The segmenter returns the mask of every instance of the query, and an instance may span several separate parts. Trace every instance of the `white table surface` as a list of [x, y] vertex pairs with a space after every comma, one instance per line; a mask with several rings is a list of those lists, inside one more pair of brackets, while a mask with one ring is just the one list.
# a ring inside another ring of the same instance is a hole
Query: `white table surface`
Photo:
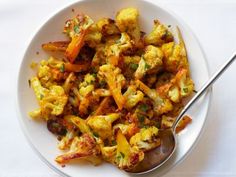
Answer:
[[[32, 37], [36, 29], [53, 13], [67, 4], [73, 2], [73, 0], [42, 0], [38, 1], [26, 0], [0, 0], [0, 46], [1, 60], [0, 69], [0, 118], [0, 177], [57, 177], [58, 175], [44, 164], [35, 154], [28, 144], [19, 126], [15, 109], [16, 81], [17, 72], [24, 51], [30, 38]], [[179, 165], [170, 171], [165, 177], [177, 177], [181, 176], [186, 177], [231, 177], [236, 176], [236, 98], [235, 90], [236, 81], [236, 64], [235, 62], [215, 85], [214, 84], [212, 102], [209, 113], [209, 117], [205, 131], [202, 137], [193, 152]], [[198, 38], [206, 54], [211, 73], [212, 73], [223, 63], [224, 63], [236, 48], [236, 2], [222, 0], [218, 1], [208, 0], [203, 1], [187, 0], [166, 0], [160, 1], [154, 1], [159, 4], [164, 5], [173, 11], [178, 15], [191, 27]]]

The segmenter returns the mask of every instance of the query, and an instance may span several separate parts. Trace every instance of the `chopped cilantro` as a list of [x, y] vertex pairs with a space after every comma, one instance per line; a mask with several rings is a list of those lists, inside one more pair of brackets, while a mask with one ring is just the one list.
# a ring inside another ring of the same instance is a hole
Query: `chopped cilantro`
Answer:
[[65, 71], [65, 67], [63, 63], [60, 68], [60, 72], [64, 72]]
[[44, 96], [43, 94], [40, 94], [40, 100], [42, 100]]
[[132, 63], [131, 62], [130, 67], [132, 70], [136, 70], [138, 68], [138, 64], [134, 63]]
[[96, 73], [92, 73], [92, 75], [95, 79], [97, 76], [97, 74]]
[[183, 90], [186, 94], [188, 92], [188, 88], [183, 88]]
[[93, 133], [94, 137], [98, 138], [99, 137], [98, 133], [94, 132]]
[[141, 124], [144, 123], [145, 117], [143, 115], [139, 114], [137, 116], [139, 120], [139, 121]]
[[121, 157], [124, 158], [125, 156], [126, 155], [122, 152], [120, 152]]
[[146, 112], [148, 109], [148, 105], [146, 104], [141, 104], [139, 107], [139, 108], [142, 112]]
[[149, 69], [151, 66], [149, 64], [145, 63], [145, 70]]
[[74, 26], [74, 31], [75, 33], [79, 33], [80, 31], [79, 27], [78, 26]]
[[112, 140], [111, 143], [113, 146], [117, 145], [117, 142], [114, 140]]

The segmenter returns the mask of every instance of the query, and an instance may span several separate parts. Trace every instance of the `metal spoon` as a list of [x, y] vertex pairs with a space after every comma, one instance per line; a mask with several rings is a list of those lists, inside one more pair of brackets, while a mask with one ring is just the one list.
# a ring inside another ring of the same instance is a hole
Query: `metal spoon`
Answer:
[[161, 145], [158, 147], [152, 150], [145, 153], [145, 157], [144, 160], [133, 169], [129, 170], [128, 172], [139, 174], [143, 174], [154, 170], [158, 168], [164, 164], [174, 153], [177, 145], [177, 140], [175, 130], [178, 124], [187, 110], [199, 99], [202, 95], [221, 75], [230, 65], [234, 61], [236, 57], [236, 53], [234, 54], [233, 54], [231, 58], [209, 79], [195, 95], [187, 104], [183, 109], [176, 119], [171, 128], [167, 129], [160, 129], [158, 133], [160, 137], [161, 141]]

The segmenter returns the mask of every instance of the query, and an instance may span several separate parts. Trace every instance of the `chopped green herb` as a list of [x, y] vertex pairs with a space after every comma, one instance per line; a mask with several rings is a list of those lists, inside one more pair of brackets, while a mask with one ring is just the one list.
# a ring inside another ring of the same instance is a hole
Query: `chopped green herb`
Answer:
[[142, 112], [146, 112], [148, 109], [148, 105], [146, 104], [141, 104], [139, 107], [139, 108]]
[[94, 132], [93, 133], [94, 137], [99, 138], [99, 137], [98, 133]]
[[183, 88], [183, 90], [186, 94], [188, 92], [188, 88]]
[[126, 155], [122, 152], [120, 152], [121, 157], [124, 158], [125, 156]]
[[136, 70], [138, 68], [138, 64], [134, 63], [132, 63], [131, 62], [130, 67], [132, 70]]
[[29, 78], [28, 82], [30, 88], [31, 86], [31, 80]]
[[44, 96], [43, 94], [40, 94], [40, 100], [42, 100]]
[[95, 79], [97, 76], [97, 74], [96, 73], [92, 73], [92, 75]]
[[65, 67], [63, 63], [60, 68], [60, 72], [64, 72], [65, 71]]
[[139, 114], [137, 116], [139, 120], [140, 123], [144, 123], [145, 117], [143, 115]]
[[145, 70], [149, 69], [151, 66], [149, 64], [145, 63]]
[[78, 26], [74, 26], [74, 31], [75, 33], [79, 33], [80, 31], [79, 27]]
[[112, 146], [118, 145], [116, 144], [118, 143], [114, 140], [111, 141]]

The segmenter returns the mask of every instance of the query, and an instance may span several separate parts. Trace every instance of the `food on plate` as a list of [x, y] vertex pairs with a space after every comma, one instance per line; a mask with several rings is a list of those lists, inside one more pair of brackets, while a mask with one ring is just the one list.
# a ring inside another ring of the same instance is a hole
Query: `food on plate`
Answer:
[[[143, 160], [146, 152], [158, 147], [162, 143], [158, 133], [159, 129], [163, 129], [171, 127], [175, 119], [183, 107], [185, 101], [193, 92], [194, 84], [191, 78], [185, 45], [180, 31], [177, 27], [178, 38], [174, 39], [171, 29], [158, 20], [154, 20], [154, 25], [152, 31], [146, 34], [141, 31], [142, 27], [139, 23], [139, 10], [130, 7], [119, 10], [114, 20], [108, 17], [95, 21], [87, 15], [80, 13], [75, 17], [66, 21], [63, 32], [69, 37], [67, 41], [55, 41], [42, 44], [42, 48], [50, 54], [50, 58], [41, 60], [38, 64], [33, 63], [32, 66], [37, 74], [30, 79], [29, 83], [35, 94], [39, 107], [28, 113], [34, 119], [42, 119], [46, 122], [48, 130], [58, 137], [58, 148], [63, 151], [54, 160], [59, 164], [64, 165], [75, 159], [82, 159], [87, 160], [96, 165], [100, 164], [103, 160], [113, 164], [119, 168], [127, 171], [133, 168]], [[178, 132], [185, 128], [192, 120], [187, 115], [179, 124], [176, 131]]]

